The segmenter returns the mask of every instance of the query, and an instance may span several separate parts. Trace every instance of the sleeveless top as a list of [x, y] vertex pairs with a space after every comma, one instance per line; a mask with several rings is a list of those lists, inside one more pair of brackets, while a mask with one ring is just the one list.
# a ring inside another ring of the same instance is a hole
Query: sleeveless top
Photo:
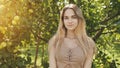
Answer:
[[[76, 42], [74, 41], [76, 40], [72, 41], [68, 42], [70, 43], [67, 42], [66, 44], [66, 40], [67, 40], [69, 39], [64, 39], [63, 43], [62, 44], [59, 52], [57, 53], [56, 54], [56, 64], [57, 68], [83, 68], [85, 60], [85, 56], [81, 47], [80, 48]], [[75, 45], [77, 46], [72, 48], [68, 47], [71, 43]]]

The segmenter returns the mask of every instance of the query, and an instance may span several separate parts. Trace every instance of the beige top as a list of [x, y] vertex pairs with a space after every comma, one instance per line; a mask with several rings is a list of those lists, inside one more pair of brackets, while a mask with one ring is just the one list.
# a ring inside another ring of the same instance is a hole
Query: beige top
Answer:
[[[70, 40], [65, 38], [63, 44], [61, 46], [60, 52], [56, 54], [56, 62], [57, 68], [83, 68], [83, 67], [85, 60], [85, 56], [82, 50], [77, 44], [75, 40]], [[66, 42], [67, 40], [67, 44]], [[69, 44], [68, 42], [69, 40]]]

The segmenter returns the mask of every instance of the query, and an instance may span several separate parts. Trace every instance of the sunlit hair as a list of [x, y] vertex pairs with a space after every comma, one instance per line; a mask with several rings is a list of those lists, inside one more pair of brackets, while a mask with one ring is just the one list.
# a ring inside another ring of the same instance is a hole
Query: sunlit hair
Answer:
[[67, 29], [65, 28], [63, 18], [64, 20], [64, 14], [67, 9], [72, 9], [77, 17], [78, 19], [78, 25], [74, 31], [75, 36], [77, 40], [75, 41], [77, 41], [79, 46], [83, 49], [84, 54], [87, 55], [87, 50], [89, 49], [90, 45], [94, 45], [94, 42], [87, 36], [85, 26], [86, 28], [86, 23], [81, 10], [80, 9], [80, 8], [73, 4], [69, 4], [65, 6], [60, 13], [60, 20], [59, 24], [58, 29], [54, 37], [55, 39], [54, 38], [55, 41], [53, 42], [56, 43], [55, 40], [56, 42], [57, 40], [57, 42], [56, 46], [57, 44], [57, 48], [58, 52], [60, 48], [64, 38], [65, 38], [67, 33]]

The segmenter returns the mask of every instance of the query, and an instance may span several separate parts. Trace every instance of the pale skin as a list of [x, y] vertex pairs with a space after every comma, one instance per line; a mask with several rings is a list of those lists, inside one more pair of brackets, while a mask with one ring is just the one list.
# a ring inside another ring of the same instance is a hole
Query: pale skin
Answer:
[[[76, 47], [74, 43], [75, 42], [70, 41], [74, 38], [75, 38], [74, 31], [77, 26], [80, 22], [78, 24], [78, 19], [73, 10], [71, 9], [67, 9], [64, 14], [64, 18], [63, 19], [65, 27], [67, 30], [67, 34], [66, 38], [70, 38], [65, 40], [67, 41], [64, 42], [68, 43], [69, 46], [67, 47], [72, 48]], [[55, 47], [52, 46], [50, 50], [49, 60], [50, 66], [50, 68], [57, 68], [56, 65], [55, 54], [56, 50], [55, 52]], [[93, 55], [93, 51], [91, 48], [89, 52], [90, 52], [90, 54], [86, 59], [84, 66], [84, 68], [91, 68], [92, 59]], [[72, 42], [74, 44], [69, 44], [69, 42]], [[50, 43], [51, 45], [55, 45], [56, 44]], [[54, 41], [55, 41], [55, 40], [54, 39]]]
[[67, 9], [64, 14], [64, 24], [67, 29], [67, 37], [72, 38], [74, 38], [74, 29], [77, 27], [78, 23], [78, 19], [73, 10], [71, 9]]
[[[71, 9], [67, 9], [64, 14], [64, 23], [65, 27], [67, 30], [67, 37], [65, 38], [67, 38], [65, 42], [68, 43], [69, 46], [67, 47], [72, 48], [77, 47], [75, 46], [73, 41], [74, 39], [72, 38], [75, 38], [74, 31], [75, 27], [76, 28], [78, 24], [78, 19], [73, 10]], [[71, 42], [71, 43], [70, 44], [70, 42]]]
[[[78, 23], [78, 19], [73, 10], [71, 9], [67, 9], [64, 14], [64, 24], [67, 29], [67, 37], [70, 38], [74, 38], [74, 29], [77, 27]], [[89, 57], [91, 56], [87, 57], [84, 68], [91, 68], [91, 64], [92, 58], [91, 57], [93, 56]], [[72, 45], [68, 44], [70, 45], [68, 46], [73, 48], [76, 47], [76, 45], [75, 47], [73, 43]], [[70, 40], [66, 41], [69, 43], [71, 42], [71, 40]], [[88, 52], [93, 53], [93, 51], [90, 51]], [[79, 21], [79, 23], [80, 23], [80, 22]]]

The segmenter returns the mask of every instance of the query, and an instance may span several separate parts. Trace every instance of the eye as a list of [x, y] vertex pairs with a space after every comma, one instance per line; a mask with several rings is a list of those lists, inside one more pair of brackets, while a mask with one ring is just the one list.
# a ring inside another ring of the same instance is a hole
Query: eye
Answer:
[[68, 19], [68, 17], [66, 16], [64, 16], [64, 19]]
[[77, 16], [75, 15], [72, 16], [73, 19], [77, 19]]

